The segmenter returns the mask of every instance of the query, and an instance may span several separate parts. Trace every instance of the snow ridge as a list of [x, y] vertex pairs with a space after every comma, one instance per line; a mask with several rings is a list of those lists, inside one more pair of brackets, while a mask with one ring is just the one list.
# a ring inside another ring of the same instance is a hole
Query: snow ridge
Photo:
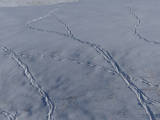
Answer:
[[[53, 116], [55, 108], [55, 107], [54, 105], [50, 99], [48, 95], [39, 84], [37, 84], [35, 79], [32, 75], [27, 65], [22, 62], [17, 56], [16, 53], [8, 49], [8, 48], [1, 45], [0, 46], [0, 47], [10, 54], [13, 60], [15, 60], [18, 64], [24, 71], [25, 76], [26, 76], [34, 87], [38, 89], [39, 93], [45, 100], [45, 101], [47, 104], [48, 109], [48, 113], [47, 120], [54, 120], [54, 114]], [[8, 115], [10, 116], [10, 114], [5, 114]], [[10, 119], [13, 120], [15, 119]]]
[[[53, 11], [55, 10], [53, 10], [49, 13], [48, 17], [49, 16], [51, 12], [52, 14], [65, 28], [68, 32], [68, 34], [64, 34], [63, 36], [68, 37], [71, 39], [79, 42], [95, 49], [97, 53], [98, 53], [109, 63], [123, 80], [125, 82], [132, 92], [134, 92], [139, 102], [145, 110], [149, 118], [149, 120], [156, 120], [155, 116], [152, 110], [149, 106], [149, 105], [153, 105], [160, 106], [160, 103], [151, 99], [146, 95], [142, 91], [142, 90], [137, 87], [132, 81], [133, 81], [131, 76], [126, 73], [121, 69], [119, 65], [114, 59], [109, 52], [102, 47], [102, 46], [79, 39], [74, 36], [71, 30], [67, 25], [67, 24], [62, 21], [60, 20], [62, 19], [60, 19], [54, 15], [53, 15]], [[138, 36], [142, 39], [146, 40], [146, 39], [141, 37], [137, 32], [136, 27], [137, 29], [137, 25], [138, 27], [140, 23], [140, 19], [137, 17], [136, 18], [138, 19], [138, 23], [137, 24], [134, 28], [135, 34]], [[38, 30], [38, 28], [31, 27], [33, 28], [31, 29], [35, 29]], [[28, 23], [27, 27], [31, 28]], [[45, 31], [47, 30], [43, 30], [41, 31]], [[59, 8], [58, 6], [58, 8], [57, 11]]]
[[141, 21], [139, 17], [134, 13], [130, 7], [126, 7], [129, 9], [130, 15], [131, 13], [136, 20], [137, 20], [137, 24], [133, 27], [134, 33], [134, 34], [138, 36], [140, 40], [141, 39], [145, 41], [145, 42], [152, 43], [159, 45], [160, 45], [160, 42], [152, 41], [149, 40], [140, 35], [140, 34], [137, 29], [138, 27], [141, 23]]
[[17, 120], [17, 117], [16, 119], [18, 112], [17, 112], [13, 115], [10, 113], [5, 111], [1, 111], [3, 112], [0, 112], [0, 114], [3, 114], [6, 118], [7, 116], [8, 120]]

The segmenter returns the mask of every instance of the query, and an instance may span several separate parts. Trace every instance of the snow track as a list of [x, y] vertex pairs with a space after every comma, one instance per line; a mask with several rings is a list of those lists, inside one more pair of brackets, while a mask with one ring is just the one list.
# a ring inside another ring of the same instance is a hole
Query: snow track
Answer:
[[62, 33], [56, 31], [46, 30], [39, 28], [32, 27], [30, 24], [34, 22], [38, 21], [47, 17], [51, 16], [51, 14], [55, 11], [59, 10], [59, 6], [55, 9], [51, 10], [48, 14], [38, 18], [32, 20], [26, 23], [26, 26], [30, 28], [31, 29], [40, 31], [44, 32], [53, 33], [64, 36], [68, 37], [67, 36], [69, 35]]
[[17, 117], [16, 119], [18, 112], [15, 113], [15, 115], [13, 115], [10, 113], [5, 111], [1, 111], [3, 112], [0, 112], [0, 114], [4, 114], [3, 115], [9, 119], [7, 120], [17, 120]]
[[[39, 84], [37, 84], [35, 79], [32, 75], [30, 71], [28, 66], [21, 61], [17, 56], [16, 53], [8, 49], [8, 48], [1, 45], [0, 46], [4, 51], [9, 53], [13, 60], [17, 62], [19, 66], [23, 69], [25, 75], [29, 80], [32, 85], [36, 88], [38, 89], [39, 93], [41, 96], [42, 97], [44, 98], [48, 108], [48, 113], [47, 120], [54, 120], [54, 114], [53, 116], [55, 107], [54, 105], [50, 99], [48, 95]], [[5, 114], [8, 115], [10, 116], [10, 114]], [[15, 119], [10, 119], [13, 120]]]
[[[119, 75], [116, 71], [106, 67], [102, 65], [97, 64], [91, 61], [81, 61], [83, 60], [79, 61], [81, 60], [77, 60], [70, 58], [71, 59], [65, 58], [61, 58], [57, 56], [51, 55], [49, 56], [55, 60], [62, 62], [71, 62], [75, 63], [79, 65], [79, 64], [82, 65], [89, 65], [91, 67], [106, 71], [113, 75]], [[153, 84], [155, 83], [150, 82], [146, 79], [141, 77], [135, 77], [137, 78], [133, 77], [132, 80], [135, 81], [140, 81], [144, 84], [149, 87], [154, 87], [158, 89], [159, 87], [159, 85], [157, 84]], [[46, 55], [41, 55], [44, 56]]]
[[160, 85], [159, 84], [155, 84], [153, 83], [148, 81], [147, 79], [143, 78], [139, 77], [141, 78], [136, 78], [133, 80], [137, 81], [140, 81], [149, 87], [154, 87], [158, 89]]
[[[109, 68], [99, 64], [95, 63], [91, 61], [78, 60], [71, 58], [65, 58], [56, 56], [52, 54], [48, 56], [46, 56], [42, 54], [38, 53], [37, 55], [33, 56], [32, 56], [27, 53], [23, 54], [21, 54], [17, 56], [28, 58], [35, 57], [39, 56], [39, 57], [43, 56], [44, 59], [50, 59], [50, 58], [60, 62], [70, 62], [74, 63], [78, 65], [87, 65], [93, 68], [94, 69], [96, 68], [100, 70], [103, 70], [113, 75], [117, 74], [118, 76], [119, 74], [117, 72]], [[159, 85], [157, 84], [155, 84], [151, 82], [144, 78], [140, 77], [133, 77], [132, 80], [138, 82], [136, 81], [141, 81], [141, 83], [142, 83], [148, 87], [154, 87], [158, 89], [159, 87]]]
[[110, 69], [101, 65], [94, 63], [90, 61], [79, 61], [74, 59], [60, 58], [56, 56], [51, 56], [52, 58], [56, 60], [61, 61], [73, 62], [74, 63], [84, 65], [82, 64], [88, 65], [94, 68], [101, 68], [99, 69], [104, 70], [112, 74], [113, 75], [117, 74], [117, 72]]
[[[111, 69], [101, 65], [95, 63], [91, 61], [75, 60], [77, 59], [69, 58], [70, 59], [66, 58], [62, 58], [51, 54], [48, 58], [47, 56], [48, 60], [50, 58], [56, 60], [60, 62], [70, 62], [80, 65], [89, 65], [91, 67], [106, 71], [111, 74], [113, 75], [118, 74], [117, 72]], [[25, 56], [25, 54], [17, 55], [22, 57], [31, 57], [44, 56], [43, 58], [47, 57], [46, 56], [42, 54], [39, 54], [35, 56], [32, 56], [27, 53], [27, 55]]]
[[138, 36], [140, 40], [141, 39], [144, 40], [144, 41], [149, 43], [153, 43], [157, 45], [160, 45], [160, 42], [152, 41], [151, 41], [147, 39], [142, 36], [141, 35], [138, 31], [137, 29], [138, 27], [141, 23], [141, 21], [139, 17], [134, 13], [130, 7], [126, 7], [129, 9], [130, 13], [130, 15], [131, 13], [136, 20], [137, 20], [137, 24], [133, 27], [134, 33], [134, 34]]
[[[58, 8], [53, 10], [49, 12], [49, 14], [45, 16], [53, 15], [56, 20], [64, 26], [68, 33], [69, 34], [65, 34], [61, 33], [58, 35], [62, 35], [76, 41], [86, 45], [86, 46], [91, 47], [96, 50], [97, 53], [101, 55], [104, 59], [105, 60], [110, 64], [119, 76], [121, 76], [121, 77], [131, 91], [134, 92], [139, 102], [142, 106], [146, 112], [148, 116], [149, 120], [156, 120], [154, 113], [150, 107], [149, 105], [151, 105], [160, 106], [160, 103], [156, 101], [153, 100], [143, 93], [142, 90], [137, 87], [133, 82], [132, 77], [122, 70], [120, 66], [114, 59], [109, 52], [110, 51], [105, 50], [102, 46], [88, 42], [82, 40], [75, 37], [71, 30], [67, 25], [67, 24], [63, 22], [63, 21], [53, 14], [53, 11], [58, 10], [59, 8], [58, 6]], [[133, 13], [131, 9], [130, 8], [130, 13], [134, 15], [138, 22], [134, 28], [134, 31], [137, 36], [141, 39], [145, 40], [147, 42], [151, 42], [155, 44], [160, 44], [160, 43], [150, 41], [142, 37], [137, 31], [137, 27], [138, 27], [140, 23], [140, 19]], [[30, 21], [29, 23], [28, 21], [27, 26], [30, 28], [41, 31], [46, 31], [47, 33], [47, 30], [42, 30], [44, 29], [39, 30], [38, 28], [35, 28], [29, 25]], [[32, 20], [32, 22], [38, 21], [39, 19], [34, 19], [36, 20]], [[45, 17], [41, 17], [39, 18], [41, 19]], [[55, 33], [57, 32], [52, 32]]]
[[151, 99], [147, 96], [132, 82], [132, 78], [126, 73], [122, 70], [118, 64], [112, 57], [108, 51], [104, 50], [101, 46], [97, 45], [95, 46], [93, 46], [99, 54], [101, 54], [107, 62], [109, 62], [117, 73], [119, 74], [127, 85], [136, 95], [139, 102], [141, 104], [145, 110], [150, 120], [155, 120], [155, 117], [153, 112], [149, 106], [149, 104], [156, 105], [156, 106], [160, 106], [160, 103], [155, 101]]

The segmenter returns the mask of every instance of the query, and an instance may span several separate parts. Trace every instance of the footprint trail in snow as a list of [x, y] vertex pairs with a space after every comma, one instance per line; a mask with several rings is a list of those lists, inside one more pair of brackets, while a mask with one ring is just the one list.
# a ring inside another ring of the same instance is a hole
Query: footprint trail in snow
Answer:
[[126, 7], [129, 9], [130, 15], [131, 13], [136, 20], [137, 20], [137, 24], [133, 27], [134, 33], [134, 34], [138, 36], [138, 38], [144, 40], [145, 42], [152, 43], [158, 45], [160, 45], [160, 42], [152, 41], [149, 40], [145, 38], [139, 33], [137, 29], [138, 27], [141, 23], [141, 19], [134, 13], [130, 7]]
[[[28, 66], [21, 61], [17, 56], [16, 53], [8, 49], [8, 48], [1, 45], [0, 46], [5, 52], [9, 53], [9, 54], [16, 63], [17, 61], [17, 63], [23, 70], [25, 75], [29, 80], [29, 81], [34, 87], [38, 89], [39, 93], [40, 94], [42, 98], [44, 98], [48, 108], [48, 111], [47, 120], [54, 120], [54, 113], [55, 107], [50, 98], [48, 95], [39, 84], [37, 84], [35, 79], [32, 75], [30, 71]], [[10, 116], [11, 115], [6, 113], [6, 115]], [[15, 119], [10, 119], [13, 120]]]
[[3, 112], [0, 112], [0, 114], [2, 114], [9, 120], [17, 120], [17, 117], [16, 119], [18, 112], [15, 113], [15, 115], [13, 115], [10, 113], [5, 111], [1, 111]]
[[[44, 17], [52, 15], [54, 18], [64, 26], [68, 33], [68, 34], [61, 33], [57, 33], [54, 31], [50, 31], [50, 33], [55, 33], [63, 36], [68, 37], [71, 39], [79, 42], [95, 49], [97, 53], [101, 55], [113, 68], [123, 80], [125, 82], [132, 92], [134, 92], [139, 102], [142, 106], [146, 112], [148, 116], [149, 120], [156, 120], [154, 113], [150, 107], [149, 105], [151, 105], [160, 106], [160, 103], [154, 100], [153, 100], [146, 95], [146, 94], [142, 92], [142, 90], [137, 87], [132, 81], [133, 81], [131, 76], [126, 73], [121, 69], [119, 65], [114, 59], [109, 52], [110, 51], [105, 50], [102, 46], [92, 43], [84, 41], [75, 37], [72, 32], [71, 30], [67, 25], [67, 24], [62, 21], [58, 17], [54, 15], [54, 11], [59, 9], [59, 6], [58, 8], [53, 10], [49, 12], [49, 14], [43, 17], [40, 17], [40, 19], [43, 19]], [[148, 42], [152, 42], [140, 36], [136, 29], [139, 25], [140, 24], [140, 20], [135, 14], [135, 18], [139, 21], [138, 22], [134, 29], [135, 33], [138, 36], [142, 39]], [[35, 28], [30, 25], [31, 22], [29, 22], [26, 24], [29, 28], [41, 31], [45, 31], [48, 32], [47, 30], [39, 29], [40, 28]], [[35, 22], [39, 20], [39, 17], [38, 19], [32, 20], [32, 22]], [[154, 42], [152, 43], [158, 44], [160, 44], [156, 42]], [[130, 11], [132, 14], [131, 8]]]

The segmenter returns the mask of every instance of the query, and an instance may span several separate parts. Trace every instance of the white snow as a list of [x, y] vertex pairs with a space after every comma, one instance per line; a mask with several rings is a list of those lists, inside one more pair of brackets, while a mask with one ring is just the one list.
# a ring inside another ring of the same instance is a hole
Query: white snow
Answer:
[[[132, 1], [128, 0], [121, 0], [121, 2], [116, 0], [84, 0], [77, 2], [73, 2], [48, 5], [38, 6], [31, 6], [25, 1], [11, 3], [7, 0], [1, 2], [4, 7], [0, 7], [0, 120], [90, 120], [160, 120], [160, 95], [159, 91], [160, 85], [159, 79], [160, 63], [160, 36], [159, 32], [160, 28], [160, 24], [159, 7], [160, 1], [156, 0], [152, 1], [148, 0], [136, 0]], [[12, 6], [22, 6], [20, 7], [10, 7]]]
[[78, 0], [0, 0], [0, 7], [9, 7], [24, 6], [39, 5], [47, 5], [61, 3], [69, 2], [80, 1]]

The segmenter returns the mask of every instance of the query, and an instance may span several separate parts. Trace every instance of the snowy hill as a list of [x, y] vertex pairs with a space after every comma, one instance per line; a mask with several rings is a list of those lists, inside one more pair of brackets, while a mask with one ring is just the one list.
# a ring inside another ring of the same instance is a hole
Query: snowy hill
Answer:
[[22, 6], [20, 7], [0, 7], [0, 97], [0, 120], [89, 120], [160, 120], [160, 73], [160, 61], [160, 36], [159, 32], [160, 28], [160, 22], [159, 7], [160, 1], [156, 0], [154, 2], [149, 0], [123, 0], [120, 2], [116, 0], [83, 0], [79, 2], [64, 3], [40, 6], [30, 6], [22, 7], [27, 3], [17, 4], [13, 4], [5, 2], [6, 6]]
[[77, 1], [79, 0], [0, 0], [0, 7], [8, 7], [23, 6], [30, 6], [33, 5], [31, 6], [36, 5], [47, 5], [59, 3], [70, 2]]

